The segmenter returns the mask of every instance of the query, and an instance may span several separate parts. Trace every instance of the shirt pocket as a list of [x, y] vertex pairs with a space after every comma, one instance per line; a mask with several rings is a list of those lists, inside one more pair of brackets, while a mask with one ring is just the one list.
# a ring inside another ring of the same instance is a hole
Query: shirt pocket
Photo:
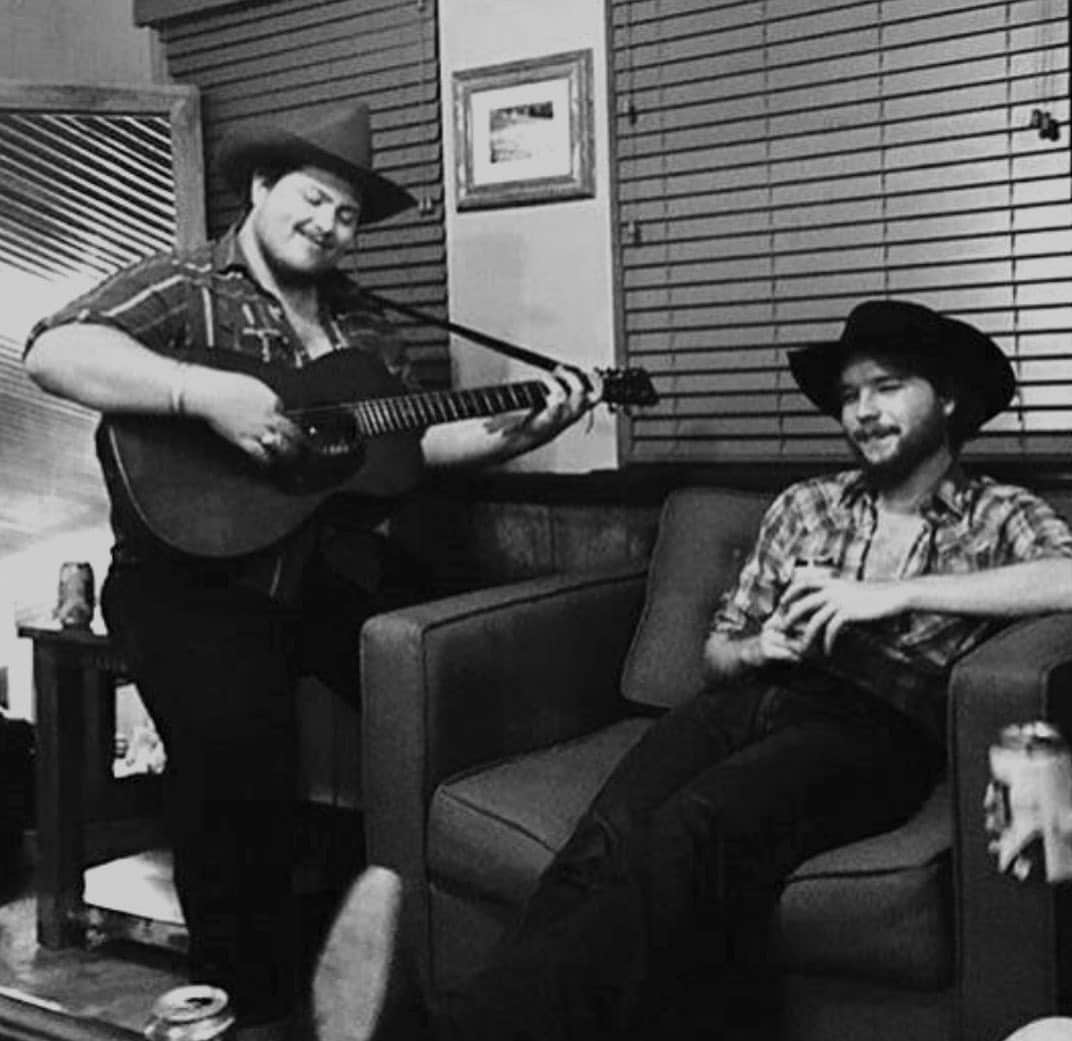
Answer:
[[998, 544], [993, 535], [983, 534], [972, 537], [957, 533], [951, 533], [939, 542], [935, 571], [946, 574], [967, 574], [999, 566], [1004, 561], [998, 560]]
[[843, 543], [834, 533], [808, 532], [792, 542], [785, 559], [779, 562], [779, 569], [787, 580], [791, 578], [795, 567], [809, 565], [830, 569], [836, 572], [840, 570], [843, 556]]

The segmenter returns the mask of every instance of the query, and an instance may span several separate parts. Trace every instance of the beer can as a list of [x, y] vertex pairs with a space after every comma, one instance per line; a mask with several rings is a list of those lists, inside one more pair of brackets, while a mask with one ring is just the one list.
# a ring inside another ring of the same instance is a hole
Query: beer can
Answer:
[[144, 1031], [146, 1041], [219, 1041], [226, 1038], [235, 1020], [227, 994], [222, 988], [201, 984], [192, 984], [166, 991], [155, 1003]]
[[1004, 727], [996, 744], [989, 749], [991, 784], [987, 796], [987, 827], [993, 837], [991, 848], [997, 854], [999, 869], [1009, 872], [1022, 881], [1034, 877], [1053, 883], [1072, 879], [1072, 756], [1067, 743], [1057, 729], [1049, 723], [1037, 721]]
[[92, 620], [95, 608], [94, 576], [91, 564], [84, 562], [65, 562], [60, 566], [56, 609], [53, 614], [63, 628], [89, 628]]

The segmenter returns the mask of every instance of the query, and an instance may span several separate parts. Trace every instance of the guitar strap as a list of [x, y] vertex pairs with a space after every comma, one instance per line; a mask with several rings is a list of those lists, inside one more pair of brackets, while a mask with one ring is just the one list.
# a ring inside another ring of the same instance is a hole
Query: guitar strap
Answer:
[[563, 364], [548, 356], [461, 324], [450, 321], [413, 307], [391, 300], [369, 290], [361, 289], [362, 294], [372, 302], [387, 310], [391, 310], [423, 323], [449, 331], [511, 358], [533, 365], [546, 371], [551, 371]]

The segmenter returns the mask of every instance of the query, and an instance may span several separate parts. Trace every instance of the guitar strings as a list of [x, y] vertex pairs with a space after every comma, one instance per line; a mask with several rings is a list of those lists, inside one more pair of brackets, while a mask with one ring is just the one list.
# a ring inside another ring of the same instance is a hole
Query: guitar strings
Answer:
[[[545, 397], [546, 391], [543, 384], [536, 381], [511, 384], [502, 387], [474, 388], [470, 390], [447, 392], [431, 392], [400, 395], [378, 398], [360, 399], [355, 401], [319, 405], [285, 410], [286, 415], [292, 417], [302, 417], [322, 415], [329, 415], [344, 409], [358, 410], [376, 407], [391, 408], [406, 408], [413, 405], [423, 405], [434, 407], [436, 403], [454, 398], [467, 398], [482, 394], [488, 395], [505, 392], [509, 390], [541, 393]], [[534, 401], [521, 403], [517, 407], [539, 403]]]

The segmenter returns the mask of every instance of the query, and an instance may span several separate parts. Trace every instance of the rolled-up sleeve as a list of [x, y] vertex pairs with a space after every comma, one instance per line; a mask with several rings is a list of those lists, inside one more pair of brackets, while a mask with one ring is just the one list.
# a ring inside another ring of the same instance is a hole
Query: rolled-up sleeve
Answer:
[[1067, 523], [1047, 501], [1022, 489], [1014, 501], [1002, 529], [1003, 538], [1010, 562], [1023, 561], [1057, 557], [1072, 557], [1072, 531]]
[[46, 330], [74, 323], [105, 325], [120, 329], [150, 349], [165, 351], [180, 349], [187, 338], [189, 283], [187, 275], [169, 253], [148, 258], [110, 277], [96, 287], [35, 324], [28, 337], [24, 349], [24, 356], [29, 353], [37, 339]]
[[711, 623], [711, 630], [732, 636], [756, 632], [774, 611], [785, 585], [784, 562], [788, 556], [794, 510], [793, 488], [780, 494], [765, 515], [752, 550], [742, 567], [736, 583], [722, 598]]

